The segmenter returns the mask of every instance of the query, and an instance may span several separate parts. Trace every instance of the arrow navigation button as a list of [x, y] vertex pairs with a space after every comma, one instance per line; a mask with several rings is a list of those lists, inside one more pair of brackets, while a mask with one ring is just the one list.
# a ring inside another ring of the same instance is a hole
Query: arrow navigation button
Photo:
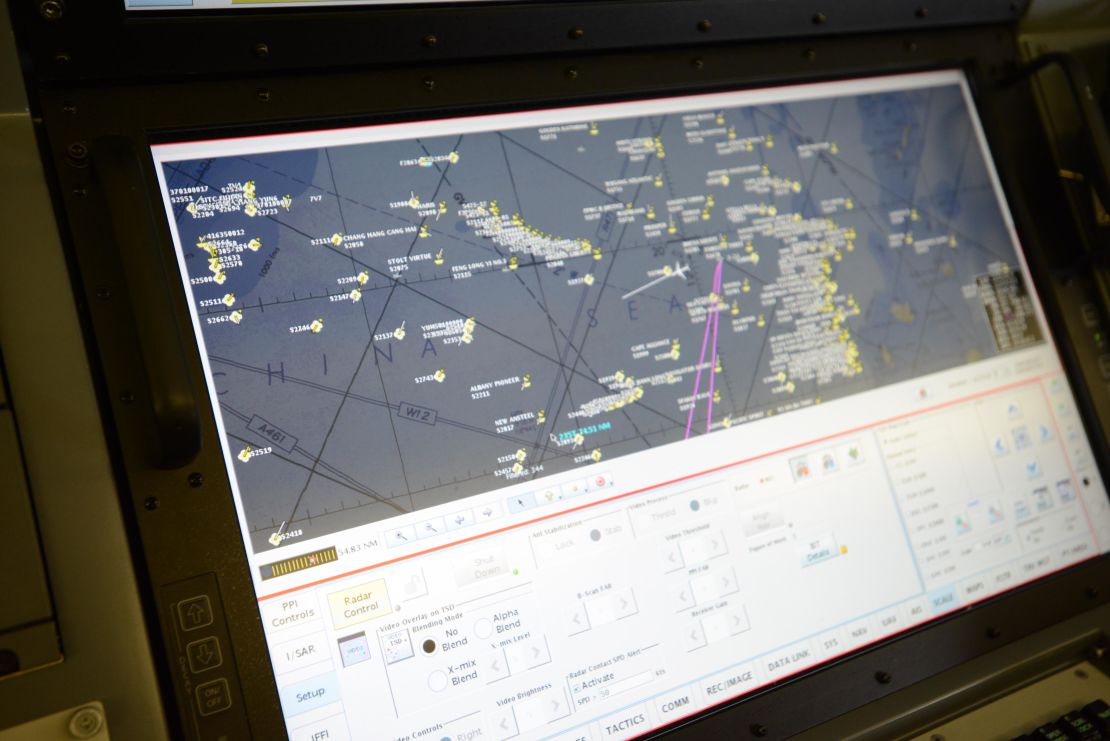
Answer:
[[199, 595], [177, 602], [178, 623], [183, 631], [190, 631], [211, 625], [214, 619], [210, 600], [207, 595]]
[[186, 652], [190, 672], [195, 674], [219, 667], [222, 663], [222, 655], [218, 639], [213, 636], [186, 644]]

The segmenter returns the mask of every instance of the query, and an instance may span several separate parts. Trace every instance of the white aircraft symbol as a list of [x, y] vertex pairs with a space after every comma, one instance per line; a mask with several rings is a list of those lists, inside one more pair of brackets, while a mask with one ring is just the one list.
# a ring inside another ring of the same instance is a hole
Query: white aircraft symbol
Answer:
[[664, 268], [665, 274], [623, 295], [621, 300], [627, 300], [632, 296], [662, 282], [671, 277], [677, 276], [685, 279], [686, 273], [690, 267], [689, 265], [681, 266], [677, 260], [673, 269], [670, 269], [669, 266]]

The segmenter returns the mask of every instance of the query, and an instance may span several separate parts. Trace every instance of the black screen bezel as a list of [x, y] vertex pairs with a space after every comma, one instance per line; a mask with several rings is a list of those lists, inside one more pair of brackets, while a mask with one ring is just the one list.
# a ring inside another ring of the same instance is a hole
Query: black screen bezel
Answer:
[[[991, 28], [931, 32], [908, 40], [890, 37], [848, 38], [703, 49], [511, 62], [519, 81], [491, 95], [472, 81], [505, 68], [481, 63], [345, 73], [326, 80], [312, 76], [181, 83], [159, 86], [126, 85], [42, 90], [41, 102], [49, 153], [53, 160], [59, 204], [67, 221], [74, 265], [89, 301], [89, 342], [100, 362], [102, 403], [110, 414], [119, 476], [133, 507], [140, 552], [164, 634], [171, 634], [166, 606], [157, 601], [158, 588], [200, 573], [217, 574], [240, 674], [251, 678], [243, 687], [245, 709], [256, 737], [266, 738], [285, 730], [212, 417], [204, 398], [205, 381], [195, 345], [183, 347], [203, 420], [203, 452], [191, 466], [171, 472], [156, 470], [142, 454], [150, 423], [143, 411], [143, 385], [131, 364], [138, 339], [125, 315], [143, 308], [94, 298], [120, 280], [104, 260], [106, 236], [96, 174], [74, 156], [72, 144], [111, 134], [129, 137], [143, 162], [144, 186], [153, 204], [161, 203], [148, 145], [160, 141], [337, 126], [606, 101], [948, 67], [963, 67], [972, 83], [981, 118], [998, 162], [1019, 143], [1000, 123], [1015, 106], [1033, 127], [1035, 113], [1027, 91], [997, 92], [998, 79], [1017, 59], [1011, 35]], [[1090, 597], [1092, 585], [1110, 583], [1110, 557], [1104, 556], [895, 637], [713, 709], [664, 732], [695, 738], [707, 734], [746, 735], [753, 723], [770, 729], [770, 738], [797, 732], [1105, 601], [1106, 595]], [[1104, 474], [1108, 468], [1102, 434], [1093, 420], [1101, 400], [1083, 391], [1079, 366], [1069, 352], [1051, 281], [1053, 256], [1041, 246], [1050, 217], [1042, 204], [1033, 210], [1020, 172], [998, 168], [1053, 332], [1057, 337]], [[167, 288], [182, 338], [193, 331], [181, 285], [171, 280]], [[160, 254], [171, 277], [177, 269], [162, 210], [155, 208]], [[374, 87], [379, 103], [375, 111], [343, 91]], [[147, 505], [150, 491], [160, 492], [161, 506], [152, 511]], [[189, 485], [190, 473], [203, 473], [204, 487]], [[122, 390], [131, 390], [135, 400], [124, 403]], [[1044, 172], [1044, 161], [1032, 163], [1035, 172]], [[879, 672], [891, 680], [876, 682]]]

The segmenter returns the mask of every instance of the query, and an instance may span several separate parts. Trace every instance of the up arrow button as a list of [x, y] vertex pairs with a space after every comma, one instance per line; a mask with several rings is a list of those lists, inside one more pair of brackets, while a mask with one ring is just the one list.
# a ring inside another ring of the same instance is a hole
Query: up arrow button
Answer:
[[179, 625], [183, 631], [189, 631], [208, 626], [213, 623], [213, 615], [210, 601], [208, 595], [199, 595], [177, 602], [177, 612]]

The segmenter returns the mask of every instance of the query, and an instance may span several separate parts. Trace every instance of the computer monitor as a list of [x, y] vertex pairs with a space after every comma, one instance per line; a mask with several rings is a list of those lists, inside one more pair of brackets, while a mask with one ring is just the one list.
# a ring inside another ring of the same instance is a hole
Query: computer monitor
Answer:
[[[159, 143], [151, 146], [287, 729], [292, 738], [630, 738], [689, 719], [755, 690], [1110, 551], [1110, 503], [1014, 227], [963, 70], [950, 70], [267, 135]], [[195, 687], [201, 715], [220, 712], [231, 699], [216, 682]], [[202, 639], [188, 661], [219, 661]], [[177, 601], [183, 631], [198, 605]]]

